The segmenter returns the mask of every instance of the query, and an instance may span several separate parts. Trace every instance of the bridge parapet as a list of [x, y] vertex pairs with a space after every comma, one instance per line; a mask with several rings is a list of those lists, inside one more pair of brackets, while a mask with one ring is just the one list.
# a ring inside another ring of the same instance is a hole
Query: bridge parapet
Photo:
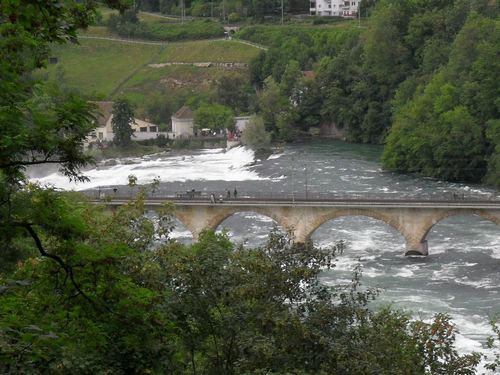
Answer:
[[[377, 193], [367, 192], [352, 192], [348, 193], [338, 192], [308, 192], [307, 194], [302, 192], [270, 192], [238, 191], [237, 201], [287, 201], [291, 203], [299, 202], [357, 201], [372, 202], [379, 201], [384, 202], [388, 201], [401, 202], [454, 202], [461, 203], [496, 202], [500, 204], [500, 193], [496, 192], [492, 192], [487, 195], [480, 195], [470, 194], [466, 195], [447, 192], [441, 193], [424, 194], [422, 193], [410, 195], [406, 194], [386, 192]], [[82, 193], [93, 199], [98, 199], [101, 197], [110, 197], [114, 199], [132, 199], [136, 196], [138, 191], [137, 187], [123, 186], [117, 187], [104, 187], [83, 191]], [[145, 189], [144, 193], [147, 200], [174, 200], [183, 201], [193, 192], [192, 190], [182, 191], [173, 191]], [[212, 194], [217, 198], [222, 197], [226, 202], [227, 191], [203, 191], [195, 190], [192, 198], [195, 200], [204, 200], [209, 201]], [[231, 199], [227, 201], [232, 202], [234, 198], [231, 193]]]

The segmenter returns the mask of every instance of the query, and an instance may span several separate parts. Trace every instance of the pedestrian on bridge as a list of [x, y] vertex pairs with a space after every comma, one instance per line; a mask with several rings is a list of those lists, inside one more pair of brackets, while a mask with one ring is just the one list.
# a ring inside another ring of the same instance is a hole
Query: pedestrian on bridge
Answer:
[[231, 197], [231, 193], [229, 189], [226, 191], [227, 200], [228, 198], [228, 201]]
[[238, 198], [237, 197], [238, 192], [237, 191], [235, 187], [233, 194], [234, 199]]

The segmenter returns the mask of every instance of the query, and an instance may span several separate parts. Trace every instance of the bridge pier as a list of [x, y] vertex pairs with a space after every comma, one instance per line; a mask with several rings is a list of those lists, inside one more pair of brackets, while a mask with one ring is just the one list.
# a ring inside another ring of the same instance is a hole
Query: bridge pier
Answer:
[[428, 249], [428, 245], [427, 240], [423, 240], [416, 242], [418, 241], [407, 242], [406, 247], [405, 255], [408, 256], [426, 256], [429, 254]]

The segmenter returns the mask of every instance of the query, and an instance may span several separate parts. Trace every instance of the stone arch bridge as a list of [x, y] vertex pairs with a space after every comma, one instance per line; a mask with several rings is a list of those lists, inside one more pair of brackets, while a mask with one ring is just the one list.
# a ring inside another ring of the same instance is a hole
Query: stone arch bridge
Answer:
[[[146, 200], [146, 209], [151, 210], [159, 209], [165, 202], [173, 202], [175, 206], [174, 215], [192, 234], [195, 240], [204, 229], [215, 230], [225, 219], [238, 212], [254, 212], [271, 218], [285, 230], [292, 234], [294, 241], [303, 242], [307, 240], [319, 226], [328, 221], [337, 218], [347, 216], [364, 216], [380, 220], [391, 226], [403, 236], [406, 242], [406, 255], [428, 255], [426, 236], [435, 224], [448, 217], [456, 215], [476, 215], [500, 225], [500, 201], [462, 200], [458, 201], [422, 200], [391, 200], [375, 199], [371, 200], [351, 199], [322, 201], [318, 200], [258, 199], [236, 199], [213, 203], [207, 198], [194, 198], [190, 199], [182, 198], [151, 198]], [[128, 199], [110, 199], [107, 204], [111, 206], [123, 205]]]

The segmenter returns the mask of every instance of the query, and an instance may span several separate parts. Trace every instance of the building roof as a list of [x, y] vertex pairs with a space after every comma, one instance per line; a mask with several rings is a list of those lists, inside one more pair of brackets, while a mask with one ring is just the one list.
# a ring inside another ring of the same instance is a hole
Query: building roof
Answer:
[[111, 116], [112, 114], [113, 106], [114, 102], [110, 101], [101, 101], [97, 102], [92, 102], [97, 105], [97, 109], [96, 113], [97, 121], [100, 127], [104, 127]]
[[191, 110], [187, 106], [183, 106], [172, 116], [178, 119], [193, 119], [193, 114]]

